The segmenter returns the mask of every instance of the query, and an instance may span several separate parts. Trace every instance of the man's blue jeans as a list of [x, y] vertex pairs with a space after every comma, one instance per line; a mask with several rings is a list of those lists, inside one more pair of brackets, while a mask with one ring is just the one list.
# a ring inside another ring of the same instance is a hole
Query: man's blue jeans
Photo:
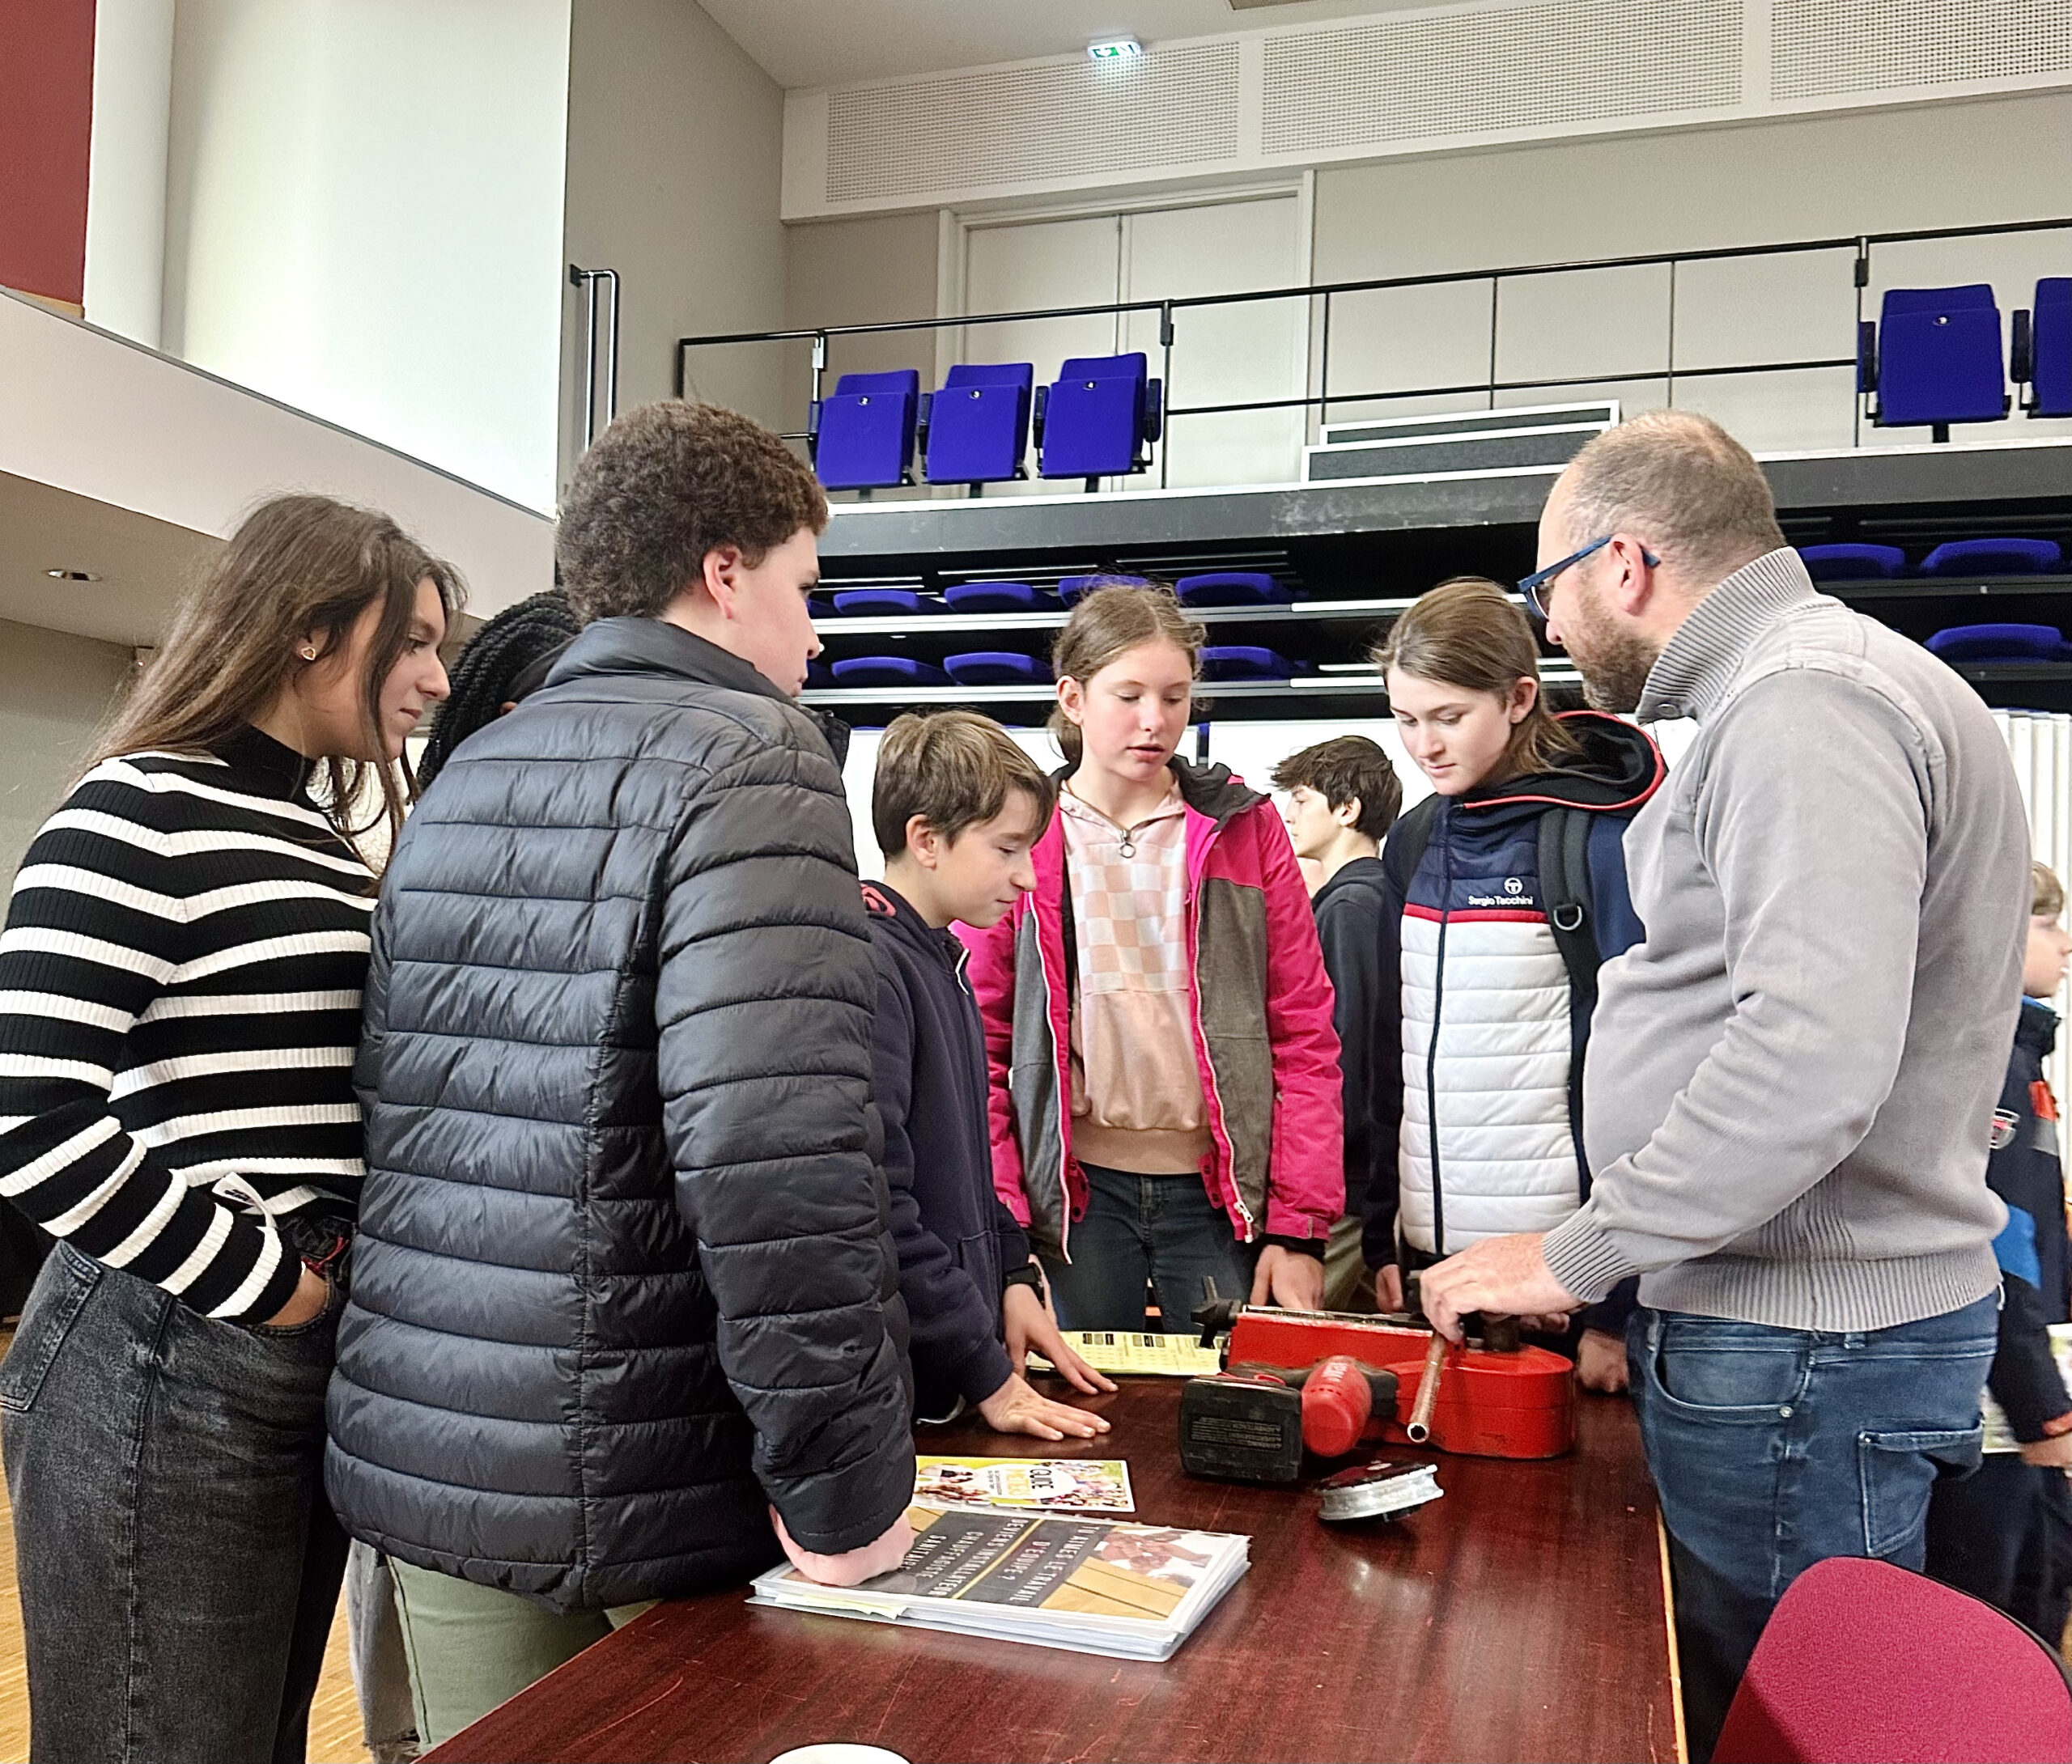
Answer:
[[1224, 1211], [1210, 1201], [1199, 1172], [1145, 1177], [1086, 1164], [1090, 1198], [1085, 1216], [1071, 1228], [1071, 1263], [1044, 1262], [1060, 1325], [1069, 1329], [1138, 1331], [1144, 1329], [1147, 1283], [1155, 1295], [1166, 1332], [1187, 1332], [1193, 1308], [1203, 1300], [1203, 1276], [1213, 1277], [1222, 1297], [1248, 1297], [1258, 1253], [1255, 1246], [1240, 1244]]
[[1917, 1571], [1923, 1567], [1927, 1501], [1936, 1477], [1975, 1468], [1981, 1455], [1981, 1397], [1997, 1340], [1998, 1296], [1991, 1295], [1957, 1311], [1882, 1330], [1859, 1333], [1805, 1331], [1641, 1308], [1628, 1327], [1631, 1380], [1647, 1455], [1672, 1543], [1685, 1714], [1692, 1758], [1707, 1760], [1748, 1657], [1775, 1602], [1799, 1571], [1829, 1556], [1875, 1557]]

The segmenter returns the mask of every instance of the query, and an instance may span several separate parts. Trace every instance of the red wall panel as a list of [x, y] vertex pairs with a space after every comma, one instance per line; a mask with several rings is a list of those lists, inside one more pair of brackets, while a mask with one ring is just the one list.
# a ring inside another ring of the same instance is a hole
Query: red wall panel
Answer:
[[78, 306], [83, 299], [96, 0], [0, 0], [0, 284]]

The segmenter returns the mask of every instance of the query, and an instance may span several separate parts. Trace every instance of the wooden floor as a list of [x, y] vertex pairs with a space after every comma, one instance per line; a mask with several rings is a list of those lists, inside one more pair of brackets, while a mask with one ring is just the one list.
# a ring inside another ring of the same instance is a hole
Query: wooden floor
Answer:
[[[14, 1532], [4, 1483], [0, 1482], [0, 1764], [19, 1764], [28, 1757], [29, 1713], [17, 1584]], [[323, 1674], [312, 1712], [308, 1753], [311, 1764], [366, 1764], [368, 1758], [350, 1676], [346, 1613], [342, 1603], [333, 1625]], [[13, 1339], [11, 1328], [0, 1334], [0, 1358]]]

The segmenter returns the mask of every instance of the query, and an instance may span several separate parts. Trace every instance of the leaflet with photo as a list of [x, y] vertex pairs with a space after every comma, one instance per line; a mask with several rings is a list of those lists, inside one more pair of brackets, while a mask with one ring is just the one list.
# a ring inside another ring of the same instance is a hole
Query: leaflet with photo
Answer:
[[787, 1566], [754, 1581], [752, 1602], [935, 1628], [1121, 1657], [1168, 1659], [1249, 1565], [1247, 1537], [1125, 1523], [1046, 1516], [974, 1507], [944, 1511], [916, 1506], [909, 1511], [917, 1540], [900, 1568], [852, 1588], [822, 1587]]
[[1059, 1460], [1013, 1457], [923, 1456], [917, 1458], [915, 1500], [930, 1506], [983, 1506], [1009, 1510], [1127, 1513], [1135, 1511], [1127, 1462], [1119, 1460]]

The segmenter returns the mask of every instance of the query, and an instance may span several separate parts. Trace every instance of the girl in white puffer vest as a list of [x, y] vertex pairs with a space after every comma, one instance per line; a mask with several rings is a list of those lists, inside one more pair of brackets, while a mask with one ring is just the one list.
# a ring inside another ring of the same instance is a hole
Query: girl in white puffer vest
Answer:
[[[1395, 968], [1402, 1005], [1395, 1045], [1377, 1045], [1377, 1131], [1395, 1140], [1393, 1159], [1384, 1145], [1367, 1207], [1363, 1249], [1386, 1303], [1406, 1270], [1424, 1267], [1485, 1236], [1551, 1229], [1582, 1204], [1590, 1179], [1582, 1147], [1581, 1075], [1598, 966], [1642, 935], [1628, 894], [1621, 845], [1625, 825], [1659, 786], [1666, 770], [1654, 741], [1632, 723], [1596, 712], [1550, 713], [1539, 691], [1537, 646], [1525, 616], [1497, 583], [1467, 577], [1433, 589], [1396, 622], [1376, 657], [1404, 745], [1435, 791], [1396, 824], [1383, 854], [1388, 904], [1383, 966]], [[1616, 1296], [1581, 1317], [1586, 1376], [1618, 1384], [1626, 1300]]]

